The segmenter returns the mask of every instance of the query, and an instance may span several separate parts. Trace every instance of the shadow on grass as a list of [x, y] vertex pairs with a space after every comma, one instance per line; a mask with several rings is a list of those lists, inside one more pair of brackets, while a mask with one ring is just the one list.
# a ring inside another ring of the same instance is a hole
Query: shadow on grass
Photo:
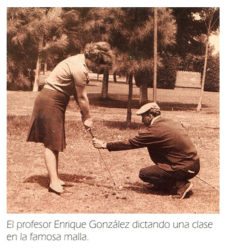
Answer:
[[103, 122], [103, 125], [111, 129], [127, 130], [128, 128], [134, 130], [139, 130], [141, 126], [144, 126], [140, 123], [136, 123], [132, 122], [128, 127], [127, 124], [124, 120], [124, 122], [120, 121], [110, 121], [108, 120]]
[[[137, 192], [138, 193], [144, 194], [148, 194], [164, 196], [172, 196], [176, 199], [174, 196], [176, 195], [176, 191], [174, 191], [174, 189], [163, 190], [158, 188], [155, 188], [153, 185], [136, 182], [134, 183], [125, 183], [129, 186], [125, 186], [124, 189], [125, 189]], [[193, 191], [189, 191], [185, 197], [186, 198], [188, 198], [192, 196], [193, 195]]]
[[[113, 189], [113, 186], [109, 185], [100, 184], [95, 181], [95, 177], [86, 176], [73, 174], [74, 175], [68, 174], [61, 174], [59, 175], [62, 180], [65, 181], [67, 187], [73, 187], [74, 185], [74, 183], [80, 183], [88, 185], [97, 187], [101, 187], [111, 189]], [[40, 185], [40, 186], [44, 188], [48, 188], [49, 186], [49, 179], [47, 175], [34, 175], [30, 177], [26, 179], [25, 179], [23, 183], [36, 183]]]
[[[72, 174], [74, 175], [68, 174], [60, 174], [60, 178], [65, 181], [65, 182], [67, 185], [72, 187], [73, 186], [72, 183], [82, 183], [86, 181], [87, 180], [94, 180], [94, 177], [79, 175]], [[49, 184], [49, 179], [47, 175], [33, 175], [24, 180], [24, 183], [37, 183], [41, 186], [45, 188], [48, 188]]]
[[[124, 98], [124, 96], [116, 95], [111, 95], [106, 99], [101, 98], [100, 94], [97, 94], [91, 93], [87, 96], [89, 96], [90, 104], [94, 106], [104, 107], [111, 108], [127, 108], [127, 99]], [[196, 104], [192, 103], [171, 102], [158, 102], [159, 106], [160, 106], [161, 110], [169, 111], [184, 110], [182, 111], [190, 110], [188, 111], [195, 110], [196, 110]], [[132, 100], [132, 108], [137, 110], [140, 106], [139, 102], [137, 99], [133, 99], [135, 100]], [[202, 108], [207, 108], [208, 106], [204, 104], [203, 103]]]
[[[111, 94], [107, 99], [103, 99], [99, 94], [90, 93], [89, 95], [88, 93], [89, 100], [91, 105], [96, 106], [111, 108], [127, 108], [127, 99], [122, 99], [123, 96], [116, 95], [118, 96], [114, 97]], [[139, 107], [139, 103], [138, 100], [133, 100], [132, 103], [132, 108], [137, 108]], [[117, 98], [119, 97], [120, 99]]]
[[131, 191], [135, 191], [136, 193], [145, 194], [162, 195], [162, 196], [171, 195], [171, 192], [164, 191], [154, 188], [155, 187], [147, 184], [137, 182], [133, 183], [125, 183], [128, 185], [123, 188]]
[[[140, 194], [149, 194], [165, 196], [171, 195], [171, 192], [164, 191], [157, 189], [154, 188], [154, 186], [149, 185], [137, 182], [133, 183], [126, 183], [122, 190], [121, 190], [114, 186], [110, 185], [101, 184], [96, 182], [94, 177], [79, 175], [72, 174], [74, 175], [66, 174], [60, 174], [60, 178], [65, 181], [67, 187], [73, 187], [75, 182], [76, 183], [81, 183], [92, 186], [97, 187], [106, 188], [114, 191], [116, 195], [115, 191], [124, 191], [128, 190], [129, 191], [133, 191]], [[49, 184], [49, 179], [47, 175], [34, 175], [30, 177], [26, 179], [25, 179], [23, 183], [38, 183], [41, 187], [46, 188], [48, 188]], [[187, 198], [191, 196], [194, 193], [190, 192], [187, 196]]]

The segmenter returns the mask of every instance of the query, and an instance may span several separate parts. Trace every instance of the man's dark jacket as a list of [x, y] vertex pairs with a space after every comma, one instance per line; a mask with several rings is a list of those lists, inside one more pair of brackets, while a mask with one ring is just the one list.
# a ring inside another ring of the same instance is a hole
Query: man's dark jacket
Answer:
[[151, 160], [161, 168], [167, 171], [186, 170], [194, 171], [197, 164], [199, 167], [199, 159], [196, 148], [188, 136], [185, 129], [183, 128], [181, 124], [169, 119], [163, 118], [160, 116], [159, 118], [155, 119], [154, 123], [140, 131], [137, 136], [126, 141], [122, 142], [111, 142], [107, 143], [107, 149], [110, 151], [115, 151], [133, 149], [138, 148], [147, 147]]

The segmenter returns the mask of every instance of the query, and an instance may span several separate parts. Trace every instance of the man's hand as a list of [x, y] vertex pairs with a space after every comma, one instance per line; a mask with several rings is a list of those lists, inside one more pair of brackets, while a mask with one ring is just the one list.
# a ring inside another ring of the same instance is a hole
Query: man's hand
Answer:
[[107, 143], [103, 141], [96, 138], [93, 138], [92, 141], [95, 148], [100, 149], [106, 149], [107, 147], [106, 148]]
[[87, 118], [89, 119], [86, 119], [83, 123], [86, 129], [87, 130], [91, 129], [93, 126], [93, 122], [91, 118]]

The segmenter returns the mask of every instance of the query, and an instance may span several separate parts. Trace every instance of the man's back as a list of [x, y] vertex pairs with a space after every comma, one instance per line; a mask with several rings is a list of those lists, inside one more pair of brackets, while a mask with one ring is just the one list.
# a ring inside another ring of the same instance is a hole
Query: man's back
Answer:
[[139, 134], [136, 138], [146, 144], [151, 158], [155, 163], [165, 163], [171, 165], [173, 169], [177, 169], [179, 167], [185, 167], [191, 164], [198, 159], [197, 151], [194, 145], [188, 135], [186, 131], [181, 124], [170, 119], [160, 117], [150, 126], [139, 132]]

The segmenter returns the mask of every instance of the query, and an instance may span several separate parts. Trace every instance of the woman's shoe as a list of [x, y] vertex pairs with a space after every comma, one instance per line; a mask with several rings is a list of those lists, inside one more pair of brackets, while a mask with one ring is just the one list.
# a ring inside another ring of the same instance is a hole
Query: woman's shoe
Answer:
[[51, 187], [49, 185], [49, 187], [48, 191], [52, 193], [54, 193], [60, 196], [65, 197], [69, 196], [73, 194], [73, 192], [66, 190], [64, 190], [61, 192], [55, 190]]
[[59, 182], [61, 186], [65, 186], [66, 184], [64, 181], [60, 180]]
[[58, 189], [54, 188], [50, 185], [49, 186], [48, 191], [52, 193], [54, 193], [58, 195], [61, 195], [64, 191], [62, 186], [60, 184], [60, 187]]
[[61, 186], [66, 187], [73, 187], [73, 184], [72, 183], [68, 183], [60, 179], [59, 182]]

